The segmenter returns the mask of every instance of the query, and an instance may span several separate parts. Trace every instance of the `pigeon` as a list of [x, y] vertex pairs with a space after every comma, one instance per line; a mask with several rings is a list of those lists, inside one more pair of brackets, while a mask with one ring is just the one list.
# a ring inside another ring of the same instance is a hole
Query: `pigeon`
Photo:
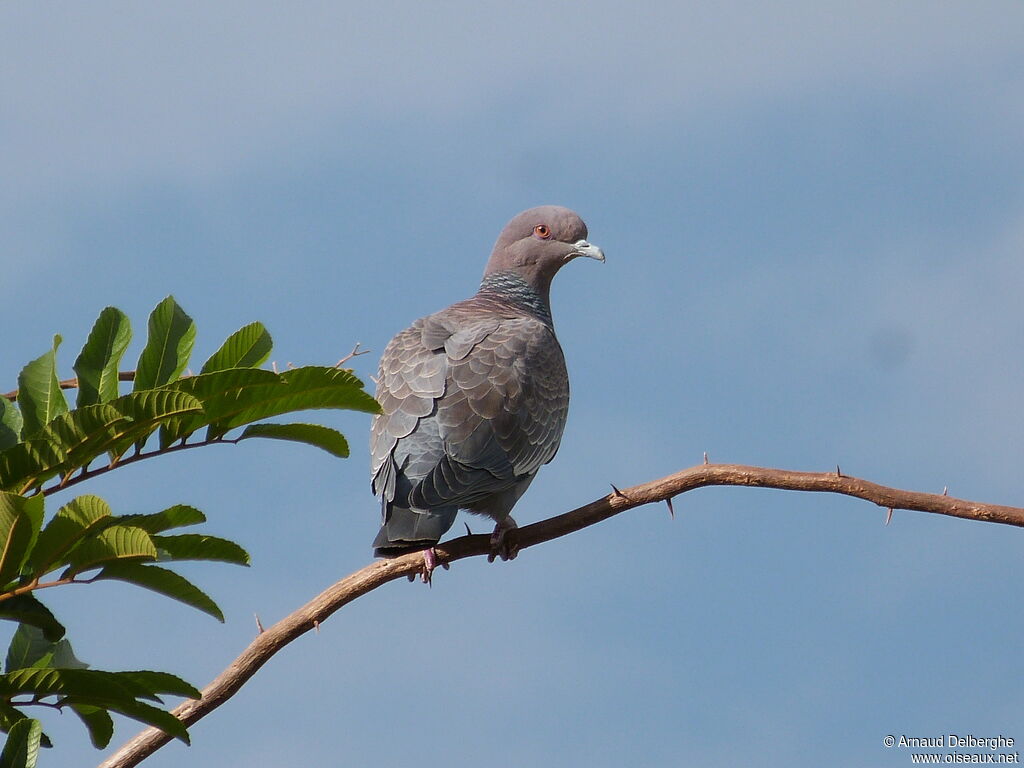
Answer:
[[370, 440], [372, 491], [381, 498], [383, 524], [373, 543], [375, 556], [392, 557], [418, 550], [424, 550], [423, 580], [428, 582], [436, 560], [433, 547], [453, 524], [460, 508], [495, 520], [490, 558], [513, 559], [517, 552], [511, 511], [543, 465], [551, 461], [558, 450], [568, 412], [569, 384], [563, 353], [554, 331], [549, 300], [551, 280], [561, 267], [580, 255], [604, 261], [603, 250], [587, 241], [587, 227], [577, 213], [559, 206], [540, 206], [516, 215], [499, 234], [476, 295], [417, 321], [390, 341], [381, 357], [375, 395], [383, 410], [373, 418]]

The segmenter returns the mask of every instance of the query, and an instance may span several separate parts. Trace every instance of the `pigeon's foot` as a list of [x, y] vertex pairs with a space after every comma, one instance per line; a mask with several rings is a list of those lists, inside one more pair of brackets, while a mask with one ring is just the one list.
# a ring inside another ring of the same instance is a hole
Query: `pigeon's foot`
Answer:
[[504, 561], [515, 559], [519, 551], [517, 531], [517, 523], [510, 517], [506, 517], [497, 524], [490, 538], [491, 550], [487, 561], [492, 562], [498, 557]]
[[[432, 547], [421, 551], [423, 562], [418, 574], [422, 581], [429, 586], [432, 580], [432, 574], [439, 562], [436, 553]], [[414, 581], [418, 573], [411, 573], [407, 576], [409, 583]], [[443, 564], [447, 570], [448, 564]]]
[[[450, 569], [449, 563], [440, 561], [437, 553], [435, 549], [432, 547], [421, 551], [423, 562], [418, 573], [421, 580], [428, 586], [432, 584], [432, 573], [439, 564], [445, 571]], [[408, 575], [407, 579], [411, 582], [415, 580], [417, 574], [413, 573]]]
[[423, 583], [430, 585], [432, 581], [432, 574], [438, 563], [437, 555], [432, 546], [422, 551], [423, 559], [423, 564], [420, 573], [420, 577]]

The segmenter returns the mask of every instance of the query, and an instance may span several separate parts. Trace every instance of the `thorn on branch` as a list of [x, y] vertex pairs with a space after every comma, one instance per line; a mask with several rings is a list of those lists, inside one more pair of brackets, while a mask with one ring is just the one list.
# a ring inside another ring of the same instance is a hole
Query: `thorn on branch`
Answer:
[[467, 523], [464, 520], [464, 524], [466, 531], [467, 535], [473, 535], [471, 530]]
[[619, 490], [615, 485], [610, 483], [610, 485], [613, 491], [613, 496], [628, 500], [628, 497]]
[[312, 623], [314, 630], [318, 635], [319, 633], [320, 623], [319, 621], [314, 619]]
[[264, 630], [265, 631], [259, 616], [254, 613], [255, 622], [258, 630], [258, 634], [263, 634]]
[[893, 507], [887, 507], [887, 515], [885, 525], [888, 526], [892, 520], [893, 514]]
[[703, 451], [703, 461], [704, 465], [708, 465], [709, 464], [709, 460], [707, 451]]
[[837, 464], [836, 467], [836, 476], [839, 477], [843, 477], [839, 464]]
[[943, 492], [942, 495], [944, 496], [948, 496], [948, 486], [944, 486]]
[[667, 497], [665, 500], [666, 504], [667, 504], [670, 516], [674, 521], [675, 515], [673, 505], [673, 501], [672, 497]]

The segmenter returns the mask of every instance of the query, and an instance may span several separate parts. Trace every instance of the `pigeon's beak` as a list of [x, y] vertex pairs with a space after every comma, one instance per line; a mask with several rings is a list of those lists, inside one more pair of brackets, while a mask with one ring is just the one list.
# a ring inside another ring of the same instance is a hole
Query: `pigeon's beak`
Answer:
[[576, 241], [573, 246], [575, 250], [571, 255], [574, 257], [579, 256], [584, 256], [595, 259], [601, 262], [605, 262], [605, 256], [601, 248], [584, 240]]

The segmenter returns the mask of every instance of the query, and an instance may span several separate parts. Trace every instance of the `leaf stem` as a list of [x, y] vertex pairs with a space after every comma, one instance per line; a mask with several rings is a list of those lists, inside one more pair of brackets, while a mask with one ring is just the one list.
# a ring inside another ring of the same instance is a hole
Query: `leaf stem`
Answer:
[[63, 579], [59, 579], [49, 582], [40, 582], [38, 577], [27, 584], [18, 587], [14, 589], [0, 594], [0, 602], [24, 594], [38, 590], [71, 584], [88, 584], [93, 582], [95, 578], [83, 579], [78, 579], [71, 577]]
[[126, 458], [118, 458], [107, 465], [90, 470], [85, 468], [76, 476], [55, 483], [46, 488], [37, 489], [36, 493], [42, 492], [47, 495], [60, 490], [64, 490], [86, 480], [106, 473], [114, 469], [135, 463], [142, 460], [183, 450], [218, 444], [237, 444], [240, 440], [221, 436], [193, 443], [181, 442], [166, 448], [160, 448], [145, 452], [137, 452]]

